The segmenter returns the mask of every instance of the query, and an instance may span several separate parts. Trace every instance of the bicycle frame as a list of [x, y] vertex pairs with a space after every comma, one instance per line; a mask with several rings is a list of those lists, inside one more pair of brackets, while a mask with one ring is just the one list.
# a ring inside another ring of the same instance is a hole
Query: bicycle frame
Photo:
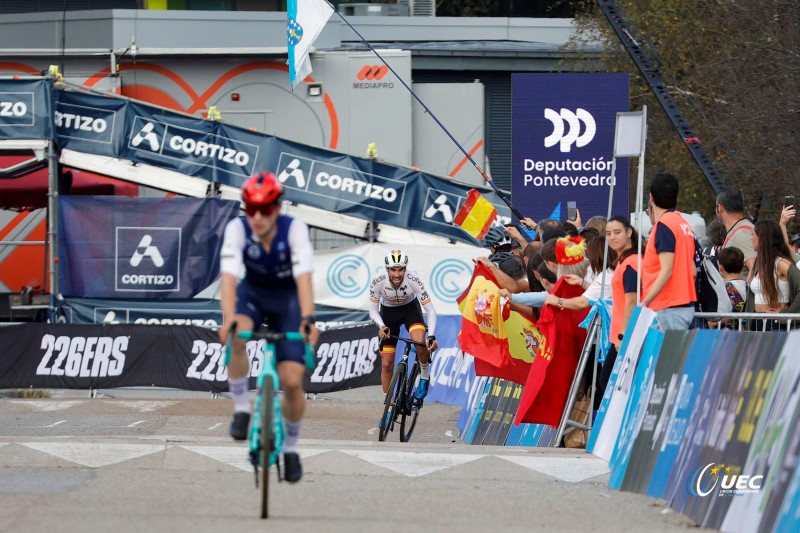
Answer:
[[[415, 426], [419, 409], [412, 407], [412, 398], [416, 379], [420, 372], [420, 364], [417, 356], [409, 371], [408, 363], [412, 345], [422, 344], [410, 339], [392, 336], [390, 337], [405, 342], [405, 347], [402, 357], [395, 370], [384, 401], [384, 412], [381, 420], [385, 427], [379, 427], [379, 440], [383, 442], [389, 431], [393, 431], [397, 417], [401, 415], [400, 430], [400, 441], [405, 443], [409, 440]], [[409, 415], [411, 418], [409, 428], [406, 433], [406, 419]]]
[[[296, 332], [278, 333], [268, 333], [236, 332], [235, 322], [231, 329], [225, 360], [226, 366], [230, 361], [233, 335], [246, 342], [255, 339], [257, 352], [262, 354], [261, 368], [256, 381], [257, 391], [254, 408], [248, 433], [249, 460], [254, 468], [256, 486], [261, 490], [261, 518], [268, 518], [269, 466], [276, 465], [279, 482], [282, 478], [280, 469], [279, 458], [283, 448], [284, 434], [281, 403], [278, 394], [280, 387], [280, 378], [277, 370], [275, 342], [283, 340], [304, 342], [302, 334]], [[306, 366], [313, 369], [315, 360], [311, 347], [305, 344]], [[253, 357], [254, 366], [259, 359]], [[259, 488], [259, 467], [261, 478], [261, 483]]]
[[[249, 431], [249, 448], [250, 460], [253, 465], [267, 467], [277, 464], [277, 459], [282, 450], [284, 437], [281, 405], [278, 395], [280, 387], [280, 381], [276, 363], [275, 344], [265, 338], [257, 341], [258, 351], [263, 355], [262, 367], [256, 382], [256, 394], [252, 418]], [[261, 437], [263, 423], [262, 419], [262, 407], [263, 397], [262, 393], [266, 380], [270, 380], [272, 384], [271, 388], [273, 395], [271, 423], [272, 427], [266, 429], [274, 434], [274, 446], [269, 458], [269, 465], [260, 465]], [[287, 340], [303, 340], [299, 333], [286, 333]], [[239, 333], [239, 337], [246, 341], [252, 338], [252, 332]]]

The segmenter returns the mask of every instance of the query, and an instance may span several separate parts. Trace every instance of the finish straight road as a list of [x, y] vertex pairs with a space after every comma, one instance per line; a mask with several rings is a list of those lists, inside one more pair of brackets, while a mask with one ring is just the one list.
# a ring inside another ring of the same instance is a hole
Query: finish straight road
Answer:
[[455, 425], [460, 408], [432, 403], [425, 404], [411, 443], [400, 443], [396, 432], [381, 444], [376, 437], [383, 395], [378, 386], [322, 396], [308, 402], [301, 446], [305, 476], [299, 484], [271, 484], [271, 519], [258, 519], [258, 496], [244, 443], [235, 443], [226, 436], [231, 406], [227, 399], [179, 391], [129, 389], [106, 391], [97, 398], [88, 398], [86, 391], [52, 391], [48, 399], [0, 398], [0, 531], [50, 532], [105, 531], [119, 533], [153, 531], [201, 533], [207, 531], [405, 531], [679, 531], [694, 527], [692, 521], [665, 508], [664, 502], [607, 488], [608, 470], [604, 462], [580, 450], [471, 446], [461, 443]]

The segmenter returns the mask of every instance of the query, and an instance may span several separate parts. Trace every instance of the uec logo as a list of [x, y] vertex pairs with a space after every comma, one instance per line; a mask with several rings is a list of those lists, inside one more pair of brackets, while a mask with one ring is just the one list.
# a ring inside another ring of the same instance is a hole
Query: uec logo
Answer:
[[473, 269], [464, 261], [457, 259], [445, 259], [435, 265], [431, 273], [431, 289], [436, 297], [446, 302], [455, 302], [456, 298], [462, 293], [467, 286]]
[[365, 260], [359, 256], [352, 254], [348, 254], [340, 257], [333, 261], [327, 272], [327, 282], [330, 289], [335, 295], [344, 298], [352, 298], [360, 296], [367, 290], [370, 279], [370, 270], [369, 266]]

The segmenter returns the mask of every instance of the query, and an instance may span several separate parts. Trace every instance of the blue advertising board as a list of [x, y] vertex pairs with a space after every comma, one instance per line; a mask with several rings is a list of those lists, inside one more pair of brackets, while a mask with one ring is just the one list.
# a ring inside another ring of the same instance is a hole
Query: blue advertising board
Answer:
[[225, 225], [239, 213], [239, 202], [218, 199], [98, 197], [61, 196], [59, 213], [59, 284], [61, 295], [91, 298], [193, 298], [214, 282], [219, 272], [219, 252]]
[[49, 82], [45, 80], [16, 80], [12, 82], [0, 83], [0, 140], [13, 139], [49, 139], [53, 138], [52, 97], [49, 88]]
[[[567, 219], [567, 202], [574, 200], [584, 222], [592, 216], [607, 214], [617, 112], [629, 111], [629, 96], [628, 75], [621, 73], [550, 73], [546, 74], [512, 74], [512, 195], [514, 206], [523, 214], [537, 221], [558, 212], [562, 221]], [[628, 213], [628, 159], [622, 158], [617, 161], [611, 214]]]

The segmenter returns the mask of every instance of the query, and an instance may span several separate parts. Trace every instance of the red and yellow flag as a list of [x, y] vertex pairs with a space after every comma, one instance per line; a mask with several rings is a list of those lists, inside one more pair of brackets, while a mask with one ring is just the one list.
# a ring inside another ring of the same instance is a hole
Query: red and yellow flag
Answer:
[[489, 270], [479, 263], [475, 268], [472, 279], [468, 288], [457, 300], [462, 314], [462, 325], [459, 337], [459, 343], [463, 351], [494, 366], [503, 366], [508, 363], [510, 357], [503, 318], [503, 309], [497, 283]]
[[500, 378], [524, 384], [529, 374], [531, 365], [542, 342], [543, 338], [532, 319], [510, 310], [510, 303], [501, 304], [499, 294], [499, 288], [495, 279], [489, 270], [479, 264], [475, 269], [470, 285], [457, 300], [462, 314], [462, 328], [458, 339], [462, 350], [475, 358], [476, 375]]
[[481, 240], [488, 231], [497, 215], [497, 210], [475, 189], [471, 189], [468, 194], [467, 200], [459, 211], [454, 219], [454, 223], [459, 226], [476, 239]]
[[[561, 310], [552, 306], [543, 306], [540, 318], [537, 323], [542, 335], [542, 343], [531, 367], [514, 421], [515, 425], [522, 423], [537, 423], [558, 426], [565, 407], [587, 331], [579, 326], [587, 314], [589, 309], [574, 311], [565, 309]], [[559, 297], [570, 298], [581, 295], [584, 290], [579, 286], [569, 285], [561, 277], [551, 293]]]

